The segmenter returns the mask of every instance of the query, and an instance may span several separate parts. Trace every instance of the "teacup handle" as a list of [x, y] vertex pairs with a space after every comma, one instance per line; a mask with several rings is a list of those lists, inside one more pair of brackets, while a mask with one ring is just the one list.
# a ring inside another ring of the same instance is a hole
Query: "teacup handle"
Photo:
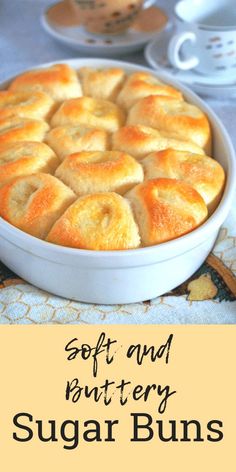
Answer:
[[190, 57], [189, 59], [183, 60], [180, 57], [180, 51], [182, 46], [185, 41], [189, 40], [194, 43], [196, 42], [196, 35], [192, 32], [188, 31], [190, 32], [182, 32], [177, 34], [172, 37], [169, 43], [168, 48], [168, 57], [170, 62], [173, 66], [183, 70], [187, 70], [191, 69], [195, 67], [199, 64], [199, 59], [195, 56]]

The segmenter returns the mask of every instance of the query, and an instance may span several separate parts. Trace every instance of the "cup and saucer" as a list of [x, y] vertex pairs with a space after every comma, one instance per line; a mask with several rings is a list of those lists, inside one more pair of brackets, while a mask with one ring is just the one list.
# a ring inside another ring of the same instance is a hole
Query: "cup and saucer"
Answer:
[[187, 85], [199, 94], [220, 99], [236, 97], [236, 15], [235, 0], [192, 0], [182, 0], [175, 5], [175, 27], [164, 32], [148, 44], [145, 50], [145, 58], [151, 67], [166, 73]]
[[50, 7], [42, 14], [41, 21], [43, 27], [48, 34], [61, 43], [70, 47], [83, 54], [89, 55], [107, 57], [112, 57], [126, 54], [143, 49], [145, 45], [160, 33], [169, 27], [169, 21], [165, 12], [159, 8], [155, 6], [155, 0], [144, 0], [143, 5], [130, 27], [120, 34], [96, 34], [88, 31], [80, 21], [80, 17], [74, 15], [73, 10], [69, 6], [69, 2], [65, 1], [58, 2]]

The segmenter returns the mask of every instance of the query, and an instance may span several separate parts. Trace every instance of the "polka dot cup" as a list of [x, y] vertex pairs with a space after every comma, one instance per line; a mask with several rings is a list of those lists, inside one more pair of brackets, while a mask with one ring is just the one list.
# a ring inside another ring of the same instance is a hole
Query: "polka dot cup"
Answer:
[[176, 4], [175, 8], [176, 26], [176, 34], [172, 37], [168, 46], [168, 56], [171, 63], [174, 67], [184, 70], [193, 69], [202, 74], [236, 74], [236, 0], [197, 0], [182, 0]]
[[114, 1], [106, 0], [68, 0], [70, 5], [79, 21], [80, 21], [89, 32], [97, 34], [118, 34], [124, 31], [130, 27], [136, 18], [141, 9], [148, 7], [156, 2], [153, 0], [118, 0]]

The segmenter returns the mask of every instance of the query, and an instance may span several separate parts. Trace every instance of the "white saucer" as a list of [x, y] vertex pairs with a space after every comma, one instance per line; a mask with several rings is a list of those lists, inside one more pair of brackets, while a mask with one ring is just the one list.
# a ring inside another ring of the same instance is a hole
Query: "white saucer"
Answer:
[[236, 75], [232, 76], [228, 74], [213, 76], [205, 76], [191, 70], [187, 71], [182, 71], [173, 67], [169, 62], [167, 56], [167, 45], [170, 39], [171, 31], [168, 30], [159, 35], [159, 36], [145, 47], [145, 57], [148, 63], [155, 69], [167, 73], [169, 76], [174, 77], [182, 83], [187, 85], [196, 92], [202, 95], [216, 97], [219, 99], [236, 97]]
[[65, 24], [71, 22], [71, 26], [59, 24], [56, 16], [52, 21], [52, 13], [57, 9], [66, 9], [62, 2], [53, 5], [44, 12], [41, 18], [42, 25], [46, 32], [58, 41], [84, 54], [88, 55], [108, 57], [125, 54], [142, 49], [148, 42], [169, 26], [168, 19], [163, 11], [156, 7], [150, 7], [149, 9], [153, 21], [153, 13], [160, 17], [163, 24], [158, 27], [153, 28], [151, 31], [141, 31], [139, 27], [135, 28], [135, 27], [130, 28], [123, 34], [111, 36], [112, 35], [97, 35], [87, 32], [83, 26], [75, 25], [75, 20], [72, 16], [68, 18], [68, 11], [66, 11], [66, 15]]

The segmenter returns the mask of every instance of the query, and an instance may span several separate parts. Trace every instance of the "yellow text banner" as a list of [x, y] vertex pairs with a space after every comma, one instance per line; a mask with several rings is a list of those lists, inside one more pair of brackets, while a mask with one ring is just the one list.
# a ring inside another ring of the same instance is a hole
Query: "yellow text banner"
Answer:
[[1, 326], [0, 332], [1, 385], [0, 418], [0, 469], [7, 472], [50, 471], [96, 470], [131, 471], [159, 470], [164, 471], [221, 471], [230, 472], [235, 470], [236, 390], [235, 368], [236, 358], [236, 326], [78, 326], [69, 326]]

